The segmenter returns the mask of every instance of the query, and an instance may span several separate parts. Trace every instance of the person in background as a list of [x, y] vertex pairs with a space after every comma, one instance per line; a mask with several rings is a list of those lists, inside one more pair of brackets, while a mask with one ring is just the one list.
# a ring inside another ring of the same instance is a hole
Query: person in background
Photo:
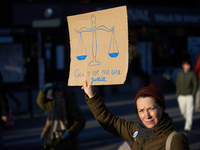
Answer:
[[91, 111], [96, 119], [104, 129], [111, 133], [124, 139], [133, 142], [132, 150], [164, 150], [166, 146], [171, 147], [171, 150], [189, 150], [189, 145], [185, 135], [183, 133], [179, 133], [175, 134], [172, 141], [168, 144], [166, 144], [168, 138], [176, 129], [172, 119], [165, 111], [166, 107], [165, 100], [164, 96], [161, 91], [156, 85], [152, 83], [147, 86], [141, 88], [135, 97], [134, 105], [135, 103], [136, 112], [139, 118], [139, 123], [132, 121], [127, 121], [122, 118], [117, 117], [112, 114], [108, 109], [104, 103], [103, 99], [99, 94], [95, 92], [92, 86], [87, 84], [86, 80], [81, 88], [86, 94], [85, 99]]
[[6, 98], [5, 93], [4, 85], [1, 73], [0, 71], [0, 114], [1, 118], [0, 123], [0, 149], [3, 150], [4, 150], [3, 139], [3, 134], [2, 136], [3, 128], [4, 124], [8, 121], [7, 120], [9, 113], [9, 109], [8, 102]]
[[63, 82], [57, 82], [53, 84], [51, 83], [47, 83], [44, 88], [39, 91], [37, 99], [37, 103], [39, 107], [48, 112], [48, 116], [47, 119], [46, 124], [42, 132], [41, 137], [44, 143], [44, 146], [45, 150], [78, 150], [79, 148], [78, 135], [80, 131], [84, 128], [86, 120], [78, 106], [76, 100], [76, 96], [74, 92], [70, 91]]
[[197, 78], [195, 72], [192, 70], [191, 69], [190, 59], [188, 58], [189, 59], [184, 59], [182, 62], [182, 70], [178, 72], [176, 82], [176, 94], [180, 111], [183, 116], [185, 120], [184, 133], [187, 134], [188, 134], [190, 130], [191, 132], [193, 119], [194, 101], [194, 97], [196, 93], [197, 87]]
[[200, 51], [198, 54], [198, 57], [195, 63], [194, 70], [197, 76], [198, 80], [198, 86], [197, 91], [195, 97], [195, 110], [196, 112], [200, 112]]

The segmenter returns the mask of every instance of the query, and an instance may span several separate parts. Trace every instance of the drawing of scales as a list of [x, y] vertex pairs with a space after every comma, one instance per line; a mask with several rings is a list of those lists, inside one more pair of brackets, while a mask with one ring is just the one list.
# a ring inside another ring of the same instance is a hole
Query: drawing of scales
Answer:
[[83, 32], [92, 32], [92, 56], [93, 56], [92, 60], [89, 64], [89, 66], [94, 66], [102, 64], [100, 62], [96, 60], [97, 52], [97, 42], [96, 31], [101, 30], [108, 32], [111, 32], [111, 36], [109, 48], [108, 53], [111, 58], [116, 58], [119, 54], [117, 43], [114, 30], [114, 26], [110, 29], [103, 25], [98, 26], [100, 27], [96, 27], [96, 18], [93, 14], [91, 17], [92, 25], [91, 23], [92, 28], [89, 28], [83, 27], [79, 30], [77, 31], [75, 28], [76, 33], [80, 34], [78, 46], [77, 51], [76, 58], [81, 61], [81, 60], [85, 60], [87, 56], [87, 52], [86, 49], [82, 35]]

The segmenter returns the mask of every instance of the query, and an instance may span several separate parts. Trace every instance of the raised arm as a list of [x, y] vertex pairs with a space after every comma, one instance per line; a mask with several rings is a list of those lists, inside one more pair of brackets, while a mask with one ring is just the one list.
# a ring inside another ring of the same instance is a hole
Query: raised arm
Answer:
[[131, 122], [126, 122], [124, 119], [117, 117], [110, 112], [104, 103], [102, 97], [95, 92], [94, 91], [93, 86], [87, 84], [86, 80], [83, 84], [82, 88], [85, 92], [87, 96], [85, 97], [86, 99], [87, 104], [96, 119], [105, 130], [117, 136], [119, 136], [127, 140], [132, 140], [133, 136], [132, 138], [133, 133], [136, 131], [136, 124]]
[[81, 86], [82, 91], [83, 89], [84, 91], [88, 96], [90, 98], [94, 97], [95, 93], [94, 91], [94, 87], [90, 85], [88, 85], [87, 81], [84, 81], [82, 88]]

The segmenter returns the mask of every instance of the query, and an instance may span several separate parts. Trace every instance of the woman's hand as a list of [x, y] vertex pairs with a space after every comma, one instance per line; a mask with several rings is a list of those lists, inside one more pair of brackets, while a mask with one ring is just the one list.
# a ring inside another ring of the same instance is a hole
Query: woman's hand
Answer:
[[82, 91], [83, 89], [84, 91], [88, 96], [90, 98], [94, 97], [94, 95], [95, 95], [93, 86], [87, 84], [87, 81], [84, 81], [82, 88], [81, 86]]

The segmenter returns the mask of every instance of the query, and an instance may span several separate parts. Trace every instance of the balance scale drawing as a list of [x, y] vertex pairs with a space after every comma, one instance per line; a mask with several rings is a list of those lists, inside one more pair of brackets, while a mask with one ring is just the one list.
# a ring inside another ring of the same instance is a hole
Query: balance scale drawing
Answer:
[[87, 65], [92, 66], [102, 65], [101, 64], [100, 62], [96, 60], [97, 52], [97, 39], [96, 32], [100, 30], [106, 31], [107, 32], [111, 32], [110, 44], [109, 45], [108, 54], [111, 58], [115, 58], [118, 57], [119, 53], [116, 37], [115, 38], [114, 26], [110, 29], [108, 29], [105, 25], [101, 25], [97, 27], [96, 23], [96, 19], [95, 15], [91, 15], [91, 24], [92, 28], [89, 28], [83, 27], [79, 30], [75, 29], [76, 33], [78, 33], [80, 37], [79, 36], [79, 40], [76, 57], [79, 61], [85, 60], [87, 56], [87, 52], [84, 41], [82, 35], [83, 32], [92, 32], [92, 61]]

